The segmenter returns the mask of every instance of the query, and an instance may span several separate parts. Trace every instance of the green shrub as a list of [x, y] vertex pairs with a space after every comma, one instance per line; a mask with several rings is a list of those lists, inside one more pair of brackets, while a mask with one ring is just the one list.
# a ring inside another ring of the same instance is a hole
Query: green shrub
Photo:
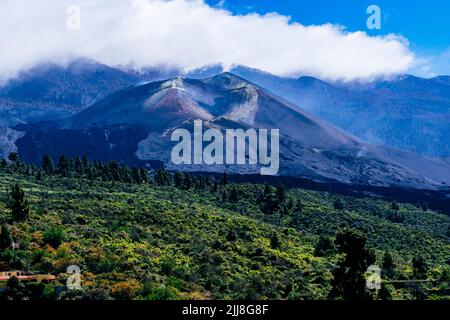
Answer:
[[45, 243], [51, 245], [52, 247], [57, 248], [62, 244], [65, 239], [66, 236], [64, 231], [61, 227], [57, 226], [52, 226], [44, 232], [44, 234], [43, 239]]

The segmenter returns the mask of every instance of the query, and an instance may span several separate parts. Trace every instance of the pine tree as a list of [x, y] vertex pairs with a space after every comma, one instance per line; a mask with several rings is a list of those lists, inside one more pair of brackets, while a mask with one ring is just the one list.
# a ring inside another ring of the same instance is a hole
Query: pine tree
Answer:
[[58, 173], [64, 177], [69, 177], [70, 175], [70, 165], [68, 160], [65, 155], [61, 155], [57, 166], [58, 168]]
[[101, 180], [105, 182], [110, 181], [112, 180], [106, 167], [103, 167], [101, 173]]
[[205, 175], [204, 177], [203, 175], [199, 177], [198, 180], [198, 186], [201, 190], [205, 189], [207, 183], [206, 180]]
[[29, 291], [24, 284], [20, 282], [18, 278], [14, 276], [11, 276], [7, 282], [7, 284], [6, 289], [4, 293], [4, 296], [6, 300], [15, 301], [20, 301], [29, 300], [30, 291], [29, 293]]
[[226, 190], [223, 190], [222, 193], [221, 197], [222, 201], [223, 202], [227, 202], [228, 198]]
[[131, 176], [134, 183], [140, 184], [142, 183], [142, 179], [140, 173], [140, 171], [136, 168], [135, 167], [132, 169]]
[[42, 168], [46, 174], [52, 174], [54, 171], [54, 165], [52, 157], [48, 154], [44, 155], [42, 163]]
[[318, 257], [322, 257], [326, 256], [331, 253], [335, 250], [335, 246], [331, 238], [326, 236], [321, 235], [323, 236], [320, 236], [319, 240], [315, 248], [314, 255], [314, 256]]
[[233, 186], [231, 189], [230, 193], [229, 200], [233, 202], [237, 202], [239, 199], [239, 194], [237, 189], [236, 186]]
[[66, 159], [68, 160], [68, 165], [69, 177], [72, 177], [74, 174], [75, 163], [74, 159], [70, 158]]
[[139, 173], [140, 171], [140, 176], [143, 183], [147, 183], [149, 182], [148, 173], [146, 169], [144, 168], [140, 168]]
[[14, 221], [23, 221], [28, 217], [29, 213], [29, 207], [27, 199], [26, 200], [25, 194], [21, 187], [16, 183], [12, 188], [10, 192], [9, 205]]
[[[213, 189], [212, 187], [212, 192], [216, 193], [218, 190], [218, 184], [216, 180], [214, 178]], [[450, 232], [450, 229], [449, 230]]]
[[11, 168], [12, 172], [18, 172], [20, 165], [20, 158], [18, 153], [17, 152], [13, 152], [8, 155], [8, 159], [12, 164]]
[[20, 162], [20, 158], [18, 153], [17, 152], [13, 152], [8, 155], [8, 158], [11, 162], [16, 163]]
[[286, 187], [282, 184], [281, 184], [277, 187], [276, 191], [276, 195], [281, 204], [282, 203], [286, 200]]
[[423, 280], [427, 278], [428, 270], [428, 264], [424, 256], [422, 255], [418, 255], [413, 258], [412, 262], [413, 272], [413, 278]]
[[278, 249], [280, 247], [281, 243], [281, 241], [277, 233], [273, 233], [272, 235], [271, 233], [270, 240], [271, 248], [274, 249]]
[[74, 169], [75, 167], [75, 172], [78, 177], [82, 177], [84, 173], [85, 169], [82, 161], [80, 157], [77, 157], [75, 160]]
[[[132, 169], [130, 169], [127, 165], [119, 164], [119, 170], [118, 168], [119, 176], [119, 181], [123, 182], [132, 183], [133, 183], [132, 173]], [[137, 171], [138, 173], [139, 176], [139, 171]], [[140, 180], [140, 175], [139, 178]]]
[[335, 243], [339, 253], [344, 254], [344, 258], [338, 263], [338, 267], [333, 272], [334, 278], [332, 282], [333, 289], [330, 293], [330, 298], [342, 298], [348, 300], [355, 300], [370, 299], [371, 295], [367, 292], [365, 274], [369, 266], [375, 262], [375, 252], [366, 248], [366, 244], [367, 238], [361, 233], [354, 230], [346, 229], [337, 233]]
[[183, 183], [183, 174], [180, 172], [176, 172], [174, 176], [175, 187], [180, 188], [182, 187]]
[[3, 250], [10, 248], [10, 247], [12, 243], [12, 238], [10, 230], [8, 226], [9, 225], [3, 224], [0, 231], [0, 249]]
[[236, 231], [232, 230], [228, 230], [227, 236], [226, 237], [227, 241], [232, 242], [236, 240], [237, 238], [237, 236]]
[[87, 178], [90, 180], [94, 180], [96, 176], [95, 169], [93, 167], [89, 167], [87, 170]]
[[119, 166], [119, 164], [115, 161], [113, 160], [108, 163], [107, 169], [108, 173], [108, 176], [111, 177], [113, 181], [121, 181]]
[[378, 299], [385, 301], [390, 300], [392, 300], [392, 295], [389, 289], [386, 284], [382, 283], [381, 286], [381, 288], [378, 294]]
[[228, 185], [229, 184], [229, 180], [228, 175], [225, 171], [223, 174], [222, 184], [224, 185]]
[[381, 265], [383, 274], [387, 279], [393, 279], [395, 276], [395, 263], [393, 258], [390, 252], [388, 251], [386, 251], [383, 258], [382, 267]]
[[0, 162], [0, 168], [2, 171], [6, 170], [6, 169], [8, 165], [7, 161], [3, 158]]
[[162, 186], [164, 181], [163, 182], [164, 178], [163, 180], [163, 174], [161, 169], [159, 169], [156, 171], [155, 178], [155, 182], [158, 186]]
[[86, 155], [85, 154], [82, 158], [82, 164], [85, 169], [86, 170], [91, 167], [91, 163]]
[[344, 209], [344, 205], [343, 201], [339, 198], [336, 200], [335, 200], [333, 205], [334, 207], [334, 209], [338, 210], [342, 210]]
[[396, 211], [400, 210], [400, 208], [398, 204], [396, 203], [398, 202], [393, 201], [391, 205], [391, 209]]
[[191, 176], [188, 174], [186, 174], [184, 178], [184, 189], [187, 190], [191, 189], [193, 181], [192, 180]]
[[271, 187], [267, 184], [265, 184], [264, 187], [263, 195], [266, 197], [270, 195], [271, 195], [272, 191]]
[[303, 212], [303, 205], [302, 201], [297, 199], [295, 202], [293, 209], [293, 212], [300, 214]]
[[37, 178], [35, 179], [39, 181], [42, 180], [43, 176], [43, 174], [41, 170], [38, 170], [35, 177]]

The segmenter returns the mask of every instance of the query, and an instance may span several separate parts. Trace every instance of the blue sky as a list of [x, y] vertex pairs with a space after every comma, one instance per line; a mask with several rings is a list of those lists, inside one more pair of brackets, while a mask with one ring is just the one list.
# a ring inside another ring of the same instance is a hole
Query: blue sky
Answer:
[[[328, 23], [343, 25], [348, 31], [364, 31], [371, 35], [384, 35], [392, 33], [405, 37], [410, 43], [410, 47], [413, 52], [430, 60], [434, 67], [436, 73], [450, 74], [450, 1], [444, 0], [353, 0], [349, 1], [327, 0], [228, 0], [224, 1], [214, 0], [205, 1], [214, 6], [220, 5], [235, 14], [247, 14], [253, 12], [264, 14], [273, 12], [292, 17], [293, 21], [306, 25], [318, 25]], [[366, 11], [367, 7], [373, 4], [377, 5], [381, 8], [382, 18], [382, 29], [373, 31], [366, 28], [366, 22], [368, 15]]]
[[[325, 0], [226, 0], [223, 5], [226, 9], [238, 14], [246, 14], [252, 12], [263, 14], [273, 12], [292, 17], [293, 20], [306, 25], [330, 23], [343, 25], [350, 31], [362, 30], [372, 35], [395, 33], [401, 35], [410, 40], [413, 47], [419, 50], [444, 50], [450, 48], [450, 1], [442, 0], [428, 0], [424, 1], [412, 0], [353, 0], [349, 1]], [[366, 20], [368, 16], [366, 12], [367, 7], [372, 4], [378, 5], [382, 11], [382, 30], [371, 31], [366, 28]], [[221, 1], [215, 0], [206, 1], [212, 5], [217, 5]]]

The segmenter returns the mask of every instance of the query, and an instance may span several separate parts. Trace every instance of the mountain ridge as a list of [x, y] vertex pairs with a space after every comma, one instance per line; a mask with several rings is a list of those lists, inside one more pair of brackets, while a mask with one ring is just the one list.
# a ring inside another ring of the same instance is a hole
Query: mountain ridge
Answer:
[[343, 82], [329, 83], [312, 77], [286, 78], [279, 77], [259, 70], [239, 66], [234, 68], [233, 72], [260, 85], [269, 91], [278, 95], [340, 128], [344, 128], [352, 134], [369, 143], [390, 146], [413, 151], [429, 156], [450, 157], [450, 142], [448, 138], [450, 134], [450, 83], [448, 76], [442, 76], [429, 79], [405, 75], [401, 75], [388, 79], [381, 79], [365, 83], [359, 82]]
[[140, 78], [123, 71], [92, 61], [80, 58], [66, 65], [52, 64], [53, 63], [39, 65], [29, 70], [23, 72], [16, 78], [9, 81], [0, 88], [0, 126], [12, 127], [18, 124], [44, 120], [61, 119], [72, 115], [86, 108], [110, 94], [118, 90], [135, 84]]
[[[437, 157], [450, 157], [450, 85], [449, 76], [440, 76], [428, 79], [407, 75], [403, 75], [366, 82], [328, 82], [309, 76], [304, 76], [297, 78], [284, 78], [262, 71], [241, 66], [233, 66], [230, 71], [248, 80], [280, 98], [290, 102], [363, 140], [373, 144], [384, 145], [412, 151], [428, 156]], [[0, 88], [0, 126], [11, 128], [17, 124], [66, 118], [84, 109], [110, 94], [119, 90], [141, 84], [169, 78], [175, 78], [179, 75], [196, 80], [214, 76], [223, 68], [219, 66], [210, 66], [186, 73], [176, 69], [158, 68], [145, 69], [138, 72], [130, 69], [109, 67], [86, 59], [80, 59], [66, 65], [47, 64], [36, 67], [30, 71], [22, 73], [21, 77]], [[103, 70], [99, 76], [96, 70]]]
[[[258, 166], [176, 166], [170, 163], [170, 151], [173, 146], [170, 140], [171, 132], [190, 123], [196, 119], [204, 120], [206, 127], [213, 126], [223, 131], [229, 126], [245, 129], [249, 128], [280, 129], [281, 138], [280, 155], [282, 160], [280, 175], [311, 178], [317, 180], [333, 180], [345, 183], [357, 183], [382, 186], [400, 186], [427, 189], [445, 188], [450, 185], [450, 170], [447, 163], [391, 148], [371, 145], [364, 142], [290, 103], [278, 100], [275, 95], [255, 84], [231, 73], [225, 73], [205, 79], [176, 78], [133, 86], [112, 94], [90, 107], [56, 125], [46, 133], [43, 126], [20, 126], [26, 135], [18, 141], [19, 153], [29, 154], [31, 149], [36, 154], [28, 160], [36, 162], [47, 152], [57, 156], [51, 146], [60, 143], [60, 153], [72, 152], [79, 149], [95, 159], [100, 149], [102, 159], [109, 158], [131, 164], [161, 161], [170, 170], [221, 172], [252, 174], [260, 171]], [[65, 137], [67, 141], [55, 140], [54, 136]]]

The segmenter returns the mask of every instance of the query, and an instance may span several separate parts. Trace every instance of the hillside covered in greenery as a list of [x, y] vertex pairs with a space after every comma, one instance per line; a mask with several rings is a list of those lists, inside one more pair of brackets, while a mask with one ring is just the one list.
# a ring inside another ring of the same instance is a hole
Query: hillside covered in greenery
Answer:
[[[319, 299], [450, 299], [450, 217], [410, 204], [402, 204], [375, 198], [355, 198], [298, 189], [287, 190], [281, 185], [233, 184], [226, 175], [221, 178], [127, 168], [114, 162], [103, 164], [85, 159], [60, 159], [55, 169], [51, 158], [45, 157], [41, 168], [23, 163], [14, 155], [0, 164], [0, 262], [12, 269], [56, 275], [57, 280], [48, 284], [27, 284], [14, 280], [1, 284], [0, 299], [7, 299]], [[364, 272], [372, 264], [381, 266], [383, 282], [381, 290], [367, 291]], [[72, 265], [79, 266], [82, 274], [82, 290], [66, 290], [67, 268]]]

